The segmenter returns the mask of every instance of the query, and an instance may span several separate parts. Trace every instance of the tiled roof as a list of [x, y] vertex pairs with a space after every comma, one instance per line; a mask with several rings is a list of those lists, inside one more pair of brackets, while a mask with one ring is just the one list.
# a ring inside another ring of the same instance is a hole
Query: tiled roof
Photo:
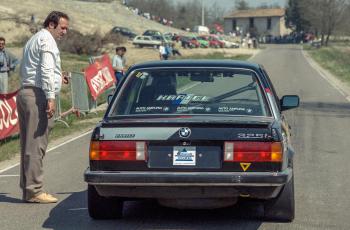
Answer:
[[224, 17], [225, 18], [242, 18], [261, 17], [272, 17], [276, 16], [281, 17], [285, 15], [285, 9], [279, 8], [273, 8], [269, 9], [258, 9], [244, 10], [240, 10], [232, 12], [231, 14]]

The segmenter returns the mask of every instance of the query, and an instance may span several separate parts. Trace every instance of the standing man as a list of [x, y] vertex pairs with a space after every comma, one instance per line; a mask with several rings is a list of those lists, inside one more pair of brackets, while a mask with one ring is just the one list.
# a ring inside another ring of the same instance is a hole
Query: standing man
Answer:
[[179, 42], [176, 41], [172, 43], [172, 54], [175, 58], [176, 55], [181, 56], [182, 56], [180, 52], [179, 53], [180, 46]]
[[17, 63], [17, 59], [10, 54], [5, 48], [5, 38], [1, 37], [0, 38], [0, 94], [4, 94], [8, 93], [8, 84], [9, 72], [14, 70]]
[[127, 69], [126, 66], [126, 60], [125, 55], [126, 51], [127, 51], [125, 47], [117, 47], [116, 50], [116, 55], [114, 55], [112, 62], [112, 66], [115, 72], [115, 76], [117, 81], [116, 85], [117, 84], [122, 80]]
[[160, 60], [168, 60], [168, 55], [166, 47], [164, 42], [163, 41], [159, 47], [159, 54]]
[[56, 41], [62, 38], [67, 32], [69, 24], [69, 18], [64, 12], [53, 11], [46, 18], [42, 29], [30, 38], [26, 44], [23, 51], [23, 58], [21, 66], [21, 88], [17, 97], [17, 106], [19, 119], [20, 131], [21, 158], [20, 171], [20, 186], [23, 191], [23, 200], [27, 202], [36, 203], [53, 203], [57, 202], [57, 198], [43, 191], [43, 159], [46, 152], [48, 141], [48, 131], [53, 125], [53, 117], [56, 107], [55, 96], [59, 93], [62, 82], [68, 83], [68, 76], [62, 76], [60, 54], [57, 46]]

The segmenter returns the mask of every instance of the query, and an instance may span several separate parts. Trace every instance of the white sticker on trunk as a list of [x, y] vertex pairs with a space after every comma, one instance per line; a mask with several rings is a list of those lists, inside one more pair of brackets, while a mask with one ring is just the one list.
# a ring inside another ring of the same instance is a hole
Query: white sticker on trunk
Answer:
[[195, 166], [196, 164], [196, 147], [189, 147], [179, 146], [175, 146], [173, 152], [173, 165], [178, 166]]

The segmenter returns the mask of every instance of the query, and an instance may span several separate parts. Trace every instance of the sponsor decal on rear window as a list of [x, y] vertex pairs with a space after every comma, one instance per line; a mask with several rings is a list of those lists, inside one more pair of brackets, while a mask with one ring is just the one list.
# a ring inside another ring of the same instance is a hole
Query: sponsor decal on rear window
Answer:
[[192, 94], [180, 94], [178, 95], [159, 95], [156, 100], [159, 101], [170, 101], [175, 105], [183, 105], [187, 104], [191, 102], [206, 102], [210, 101], [210, 97], [206, 96], [200, 96]]
[[156, 112], [167, 112], [171, 109], [169, 107], [157, 106], [150, 106], [146, 107], [136, 107], [135, 109], [135, 113], [139, 113]]
[[197, 112], [210, 112], [211, 110], [211, 108], [210, 107], [198, 106], [180, 106], [178, 107], [177, 108], [177, 112], [190, 112], [188, 111]]
[[253, 113], [253, 109], [251, 108], [236, 107], [232, 107], [227, 106], [223, 107], [219, 107], [218, 110], [219, 113], [226, 113], [241, 112], [249, 114]]

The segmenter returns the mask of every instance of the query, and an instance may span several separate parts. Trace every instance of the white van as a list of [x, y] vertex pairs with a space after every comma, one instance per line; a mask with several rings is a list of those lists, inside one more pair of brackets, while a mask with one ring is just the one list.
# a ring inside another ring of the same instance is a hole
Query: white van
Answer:
[[195, 26], [193, 30], [193, 32], [195, 32], [201, 34], [210, 34], [210, 31], [208, 27], [204, 26]]

